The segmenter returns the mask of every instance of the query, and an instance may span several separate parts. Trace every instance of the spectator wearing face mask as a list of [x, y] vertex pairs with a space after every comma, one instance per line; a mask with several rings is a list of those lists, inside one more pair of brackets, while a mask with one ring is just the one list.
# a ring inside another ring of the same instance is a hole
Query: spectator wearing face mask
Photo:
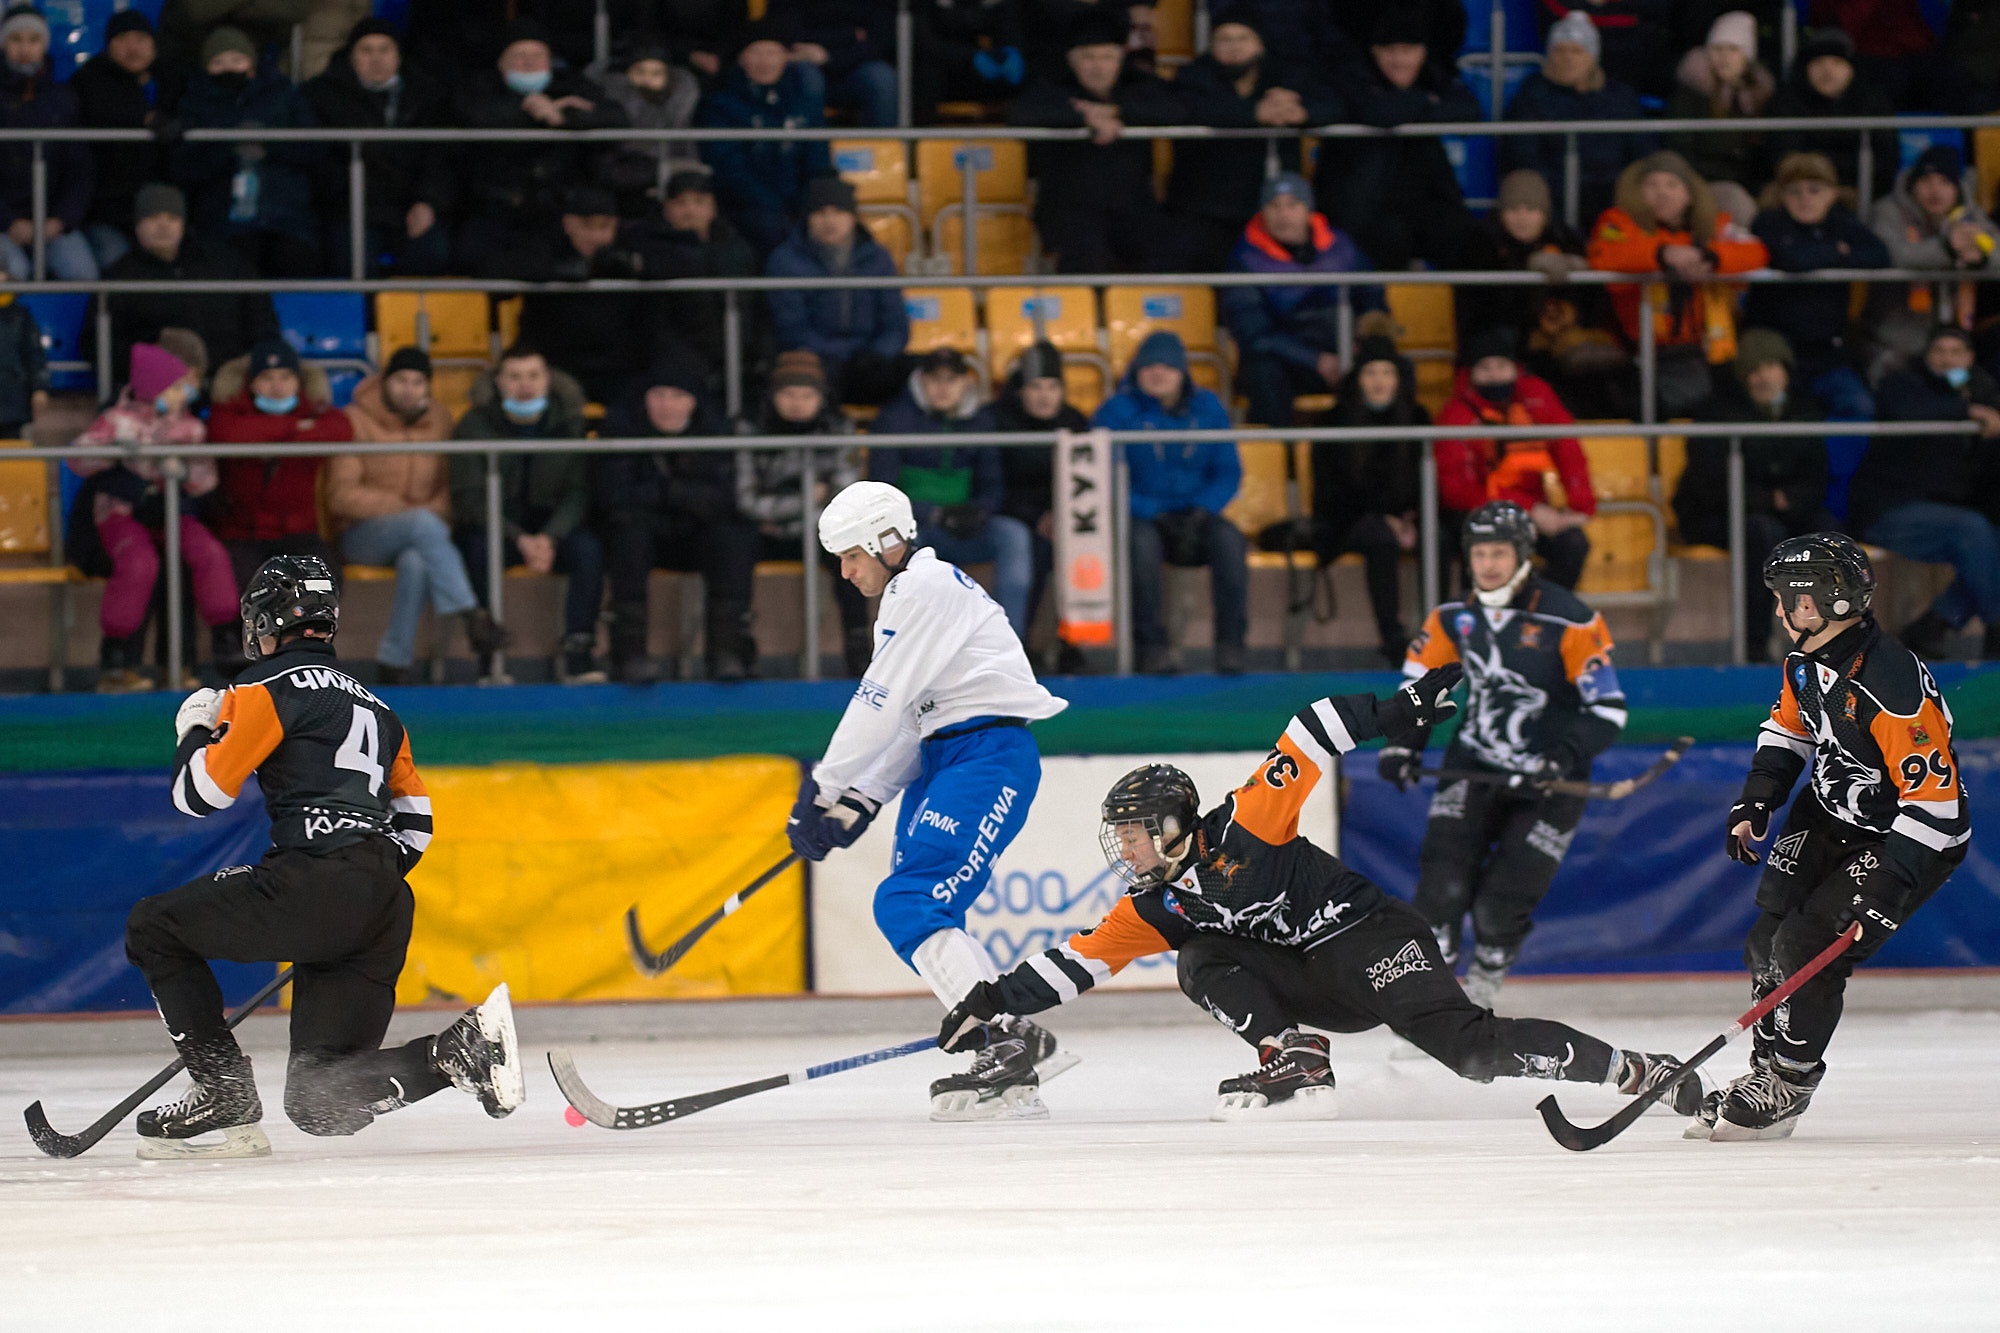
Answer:
[[[700, 154], [712, 171], [715, 193], [724, 212], [762, 259], [782, 243], [802, 214], [810, 181], [834, 174], [829, 148], [823, 140], [703, 141]], [[825, 126], [824, 103], [803, 71], [790, 65], [786, 30], [767, 20], [744, 29], [743, 40], [721, 85], [704, 95], [696, 111], [696, 125], [707, 128], [816, 128]]]
[[[159, 82], [154, 73], [156, 46], [153, 24], [142, 11], [131, 9], [116, 12], [106, 21], [104, 49], [83, 63], [68, 83], [78, 105], [79, 124], [85, 128], [150, 129], [158, 122]], [[98, 143], [87, 146], [94, 163], [92, 199], [82, 229], [103, 272], [131, 249], [135, 197], [142, 186], [162, 176], [161, 151], [156, 143]]]
[[[71, 88], [55, 81], [48, 57], [49, 31], [46, 20], [29, 4], [14, 4], [0, 20], [0, 128], [11, 130], [75, 128], [79, 125], [78, 105]], [[81, 231], [93, 197], [94, 164], [89, 148], [81, 143], [50, 142], [40, 146], [46, 176], [46, 215], [42, 227], [47, 275], [65, 281], [95, 281], [99, 272], [96, 257]], [[33, 194], [34, 144], [23, 142], [0, 143], [0, 259], [13, 281], [25, 281], [34, 275], [35, 228]]]
[[[1757, 27], [1751, 13], [1734, 11], [1716, 17], [1704, 44], [1691, 49], [1681, 58], [1668, 111], [1669, 119], [1749, 120], [1763, 115], [1777, 88], [1771, 72], [1757, 60]], [[1695, 171], [1709, 181], [1732, 181], [1752, 191], [1762, 182], [1765, 168], [1761, 134], [1750, 126], [1740, 131], [1713, 133], [1676, 133], [1667, 135], [1667, 146], [1687, 159]]]
[[[361, 146], [365, 191], [364, 249], [368, 276], [432, 276], [446, 271], [450, 261], [449, 235], [439, 212], [451, 190], [439, 155], [451, 150], [435, 144], [368, 143]], [[439, 128], [449, 121], [448, 91], [419, 67], [405, 64], [401, 30], [385, 20], [367, 18], [354, 25], [344, 47], [334, 53], [325, 70], [304, 85], [303, 92], [319, 123], [331, 127], [381, 129]], [[347, 154], [343, 151], [323, 163], [320, 194], [330, 270], [344, 277], [352, 273]]]
[[[605, 96], [622, 108], [630, 124], [636, 129], [655, 130], [689, 129], [701, 91], [694, 73], [672, 63], [666, 38], [645, 30], [632, 37], [620, 69], [601, 76]], [[638, 217], [652, 210], [655, 201], [662, 197], [662, 186], [677, 172], [700, 165], [696, 146], [686, 141], [662, 138], [629, 141], [607, 155], [599, 170], [604, 184], [618, 194], [621, 216]]]
[[[338, 454], [326, 464], [325, 502], [348, 562], [396, 568], [395, 594], [389, 624], [376, 651], [377, 683], [392, 686], [414, 682], [415, 635], [426, 600], [433, 607], [439, 636], [454, 619], [461, 623], [477, 658], [505, 648], [508, 636], [474, 596], [463, 557], [451, 540], [448, 457], [442, 454], [416, 452], [401, 454]], [[381, 374], [363, 379], [345, 411], [357, 442], [426, 443], [450, 439], [454, 427], [450, 414], [431, 394], [431, 361], [423, 351], [407, 346], [393, 354]]]
[[[1579, 122], [1645, 119], [1638, 94], [1630, 85], [1609, 76], [1600, 63], [1600, 35], [1586, 14], [1574, 10], [1547, 30], [1547, 56], [1540, 70], [1530, 75], [1508, 104], [1505, 119], [1511, 122], [1549, 122], [1567, 127]], [[1652, 151], [1656, 144], [1653, 135], [1628, 133], [1586, 133], [1577, 136], [1580, 175], [1578, 189], [1582, 217], [1593, 217], [1610, 205], [1618, 176], [1627, 163]], [[1565, 134], [1502, 137], [1497, 144], [1501, 171], [1525, 168], [1538, 171], [1553, 190], [1564, 188]]]

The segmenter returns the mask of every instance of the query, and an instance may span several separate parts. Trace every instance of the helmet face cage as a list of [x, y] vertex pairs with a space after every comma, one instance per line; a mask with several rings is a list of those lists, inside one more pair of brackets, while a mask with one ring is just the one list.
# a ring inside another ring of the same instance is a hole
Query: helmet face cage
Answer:
[[[1165, 882], [1169, 872], [1185, 850], [1188, 831], [1181, 828], [1176, 817], [1147, 814], [1114, 821], [1108, 818], [1100, 826], [1100, 844], [1109, 865], [1124, 883], [1133, 887], [1142, 887]], [[1163, 863], [1142, 871], [1126, 859], [1120, 829], [1132, 825], [1141, 826]]]
[[1536, 535], [1532, 520], [1525, 509], [1511, 501], [1492, 501], [1474, 510], [1465, 518], [1462, 528], [1462, 547], [1468, 561], [1473, 545], [1485, 543], [1509, 543], [1515, 548], [1519, 561], [1524, 564], [1531, 560], [1535, 551]]
[[316, 623], [331, 632], [337, 629], [339, 614], [338, 588], [327, 564], [316, 556], [278, 556], [264, 563], [246, 586], [239, 605], [244, 653], [251, 660], [262, 658], [261, 638], [282, 638], [285, 632]]
[[[1116, 783], [1103, 801], [1100, 845], [1111, 868], [1126, 884], [1137, 887], [1164, 882], [1174, 864], [1187, 855], [1198, 816], [1198, 791], [1186, 773], [1170, 765], [1150, 764], [1130, 772]], [[1136, 825], [1142, 830], [1164, 863], [1142, 871], [1126, 860], [1120, 829]]]
[[1800, 596], [1810, 594], [1821, 617], [1830, 620], [1858, 617], [1870, 610], [1874, 588], [1873, 568], [1864, 550], [1851, 538], [1841, 533], [1819, 533], [1786, 540], [1775, 547], [1764, 568], [1764, 585], [1777, 595], [1787, 616], [1797, 609]]

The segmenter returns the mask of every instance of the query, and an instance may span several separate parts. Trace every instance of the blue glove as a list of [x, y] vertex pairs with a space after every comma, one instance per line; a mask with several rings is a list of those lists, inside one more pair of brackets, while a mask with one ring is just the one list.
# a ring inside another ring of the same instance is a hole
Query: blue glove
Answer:
[[993, 54], [983, 49], [975, 52], [972, 59], [975, 70], [986, 81], [998, 81], [1002, 78], [1001, 63]]
[[851, 846], [866, 829], [879, 809], [879, 805], [858, 793], [849, 792], [830, 808], [822, 812], [822, 825], [831, 847], [844, 849]]
[[843, 832], [838, 824], [829, 824], [826, 810], [816, 804], [819, 790], [815, 781], [808, 775], [802, 782], [799, 793], [787, 822], [787, 837], [794, 851], [809, 862], [820, 862], [838, 844], [833, 840]]
[[1019, 86], [1025, 81], [1025, 63], [1021, 52], [1015, 46], [1002, 47], [1000, 67], [1001, 77], [1009, 84]]

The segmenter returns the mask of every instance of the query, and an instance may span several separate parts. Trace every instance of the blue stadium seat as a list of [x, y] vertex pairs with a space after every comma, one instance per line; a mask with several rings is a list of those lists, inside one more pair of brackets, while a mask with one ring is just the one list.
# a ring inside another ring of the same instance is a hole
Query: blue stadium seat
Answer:
[[66, 526], [76, 497], [83, 484], [83, 479], [72, 471], [69, 463], [65, 460], [58, 469], [58, 476], [60, 488], [60, 500], [62, 520]]
[[328, 367], [328, 378], [333, 406], [344, 408], [350, 404], [355, 389], [365, 376], [360, 370], [349, 368], [336, 369]]
[[[31, 311], [41, 329], [46, 358], [51, 364], [51, 387], [61, 391], [90, 391], [96, 388], [94, 367], [85, 361], [83, 353], [84, 337], [90, 315], [91, 296], [80, 293], [35, 293], [16, 289], [16, 299]], [[55, 363], [74, 363], [60, 368]]]
[[[1480, 106], [1483, 119], [1497, 119], [1492, 113], [1491, 96], [1492, 84], [1490, 64], [1476, 59], [1460, 61], [1460, 76]], [[1502, 111], [1538, 66], [1524, 62], [1508, 65], [1505, 70], [1505, 82], [1502, 97]]]
[[410, 0], [375, 0], [372, 11], [375, 17], [406, 26]]
[[[1497, 194], [1497, 171], [1494, 141], [1487, 138], [1464, 138], [1449, 136], [1442, 139], [1445, 151], [1454, 169], [1463, 196], [1475, 210], [1482, 213], [1489, 210]], [[1485, 203], [1474, 203], [1475, 199]]]
[[284, 337], [305, 357], [311, 359], [365, 359], [367, 352], [367, 305], [364, 293], [278, 293], [272, 298]]
[[[1505, 19], [1505, 50], [1521, 52], [1539, 52], [1542, 48], [1537, 21], [1535, 0], [1497, 0]], [[1491, 15], [1496, 0], [1462, 0], [1468, 18], [1466, 38], [1460, 54], [1490, 50]]]
[[1934, 145], [1942, 144], [1953, 148], [1959, 155], [1961, 162], [1969, 164], [1970, 158], [1963, 131], [1956, 128], [1899, 130], [1899, 157], [1898, 172], [1912, 166], [1918, 157]]

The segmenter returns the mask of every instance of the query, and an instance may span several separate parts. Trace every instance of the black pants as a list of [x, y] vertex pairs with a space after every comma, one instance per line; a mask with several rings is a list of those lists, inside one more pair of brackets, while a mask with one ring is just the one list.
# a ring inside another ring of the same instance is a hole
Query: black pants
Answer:
[[[1831, 817], [1809, 791], [1796, 800], [1786, 823], [1771, 846], [1755, 900], [1763, 912], [1746, 938], [1744, 958], [1752, 979], [1753, 996], [1766, 995], [1831, 944], [1840, 932], [1835, 919], [1854, 897], [1857, 881], [1850, 869], [1866, 874], [1866, 860], [1880, 856], [1883, 838]], [[1821, 1060], [1843, 1010], [1845, 985], [1855, 966], [1871, 957], [1888, 938], [1873, 930], [1808, 981], [1755, 1027], [1754, 1042], [1758, 1052], [1809, 1064]], [[1901, 905], [1900, 920], [1904, 921], [1936, 892], [1965, 858], [1967, 847], [1950, 848], [1935, 879], [1918, 886]]]
[[1321, 566], [1329, 567], [1340, 554], [1352, 550], [1364, 558], [1366, 588], [1380, 637], [1385, 647], [1402, 642], [1405, 636], [1401, 615], [1400, 567], [1403, 550], [1394, 530], [1381, 513], [1367, 513], [1355, 517], [1337, 516], [1314, 525], [1314, 538]]
[[739, 603], [747, 607], [752, 595], [755, 565], [764, 550], [762, 535], [754, 525], [739, 519], [705, 522], [689, 514], [626, 510], [610, 513], [602, 522], [606, 569], [614, 605], [645, 602], [649, 575], [655, 567], [699, 574], [704, 578], [706, 596], [711, 603]]
[[1247, 352], [1242, 355], [1236, 377], [1237, 388], [1249, 399], [1248, 419], [1251, 423], [1277, 427], [1290, 427], [1296, 419], [1292, 400], [1299, 395], [1333, 393], [1336, 387], [1323, 379], [1317, 369], [1273, 354]]
[[414, 1102], [448, 1085], [428, 1064], [429, 1037], [389, 1050], [378, 1049], [395, 1008], [395, 988], [411, 935], [414, 900], [400, 872], [397, 847], [387, 837], [371, 836], [356, 844], [320, 854], [274, 848], [256, 865], [230, 867], [138, 903], [127, 918], [126, 953], [146, 979], [169, 1031], [179, 1040], [217, 1037], [225, 1030], [223, 996], [207, 960], [294, 963], [290, 1053], [285, 1094], [286, 1115], [308, 1134], [349, 1135], [371, 1123], [374, 1114]]
[[[1433, 798], [1419, 860], [1419, 877], [1413, 906], [1447, 944], [1454, 963], [1463, 920], [1469, 910], [1480, 955], [1490, 966], [1509, 966], [1532, 928], [1532, 912], [1547, 892], [1586, 805], [1582, 797], [1558, 795], [1540, 796], [1498, 785], [1462, 780], [1442, 783]], [[1448, 768], [1475, 767], [1477, 763], [1455, 746], [1447, 750], [1443, 765]]]
[[1220, 934], [1200, 933], [1178, 951], [1178, 979], [1184, 993], [1253, 1045], [1301, 1022], [1330, 1032], [1363, 1032], [1383, 1024], [1465, 1078], [1486, 1082], [1496, 1077], [1527, 1077], [1601, 1083], [1609, 1073], [1615, 1048], [1597, 1038], [1552, 1020], [1503, 1018], [1473, 1004], [1460, 988], [1422, 919], [1408, 906], [1392, 898], [1356, 925], [1307, 951]]
[[[604, 548], [595, 530], [579, 525], [557, 541], [553, 570], [568, 577], [564, 606], [564, 634], [595, 634], [603, 590], [605, 566]], [[463, 557], [471, 586], [481, 605], [490, 606], [487, 531], [483, 525], [460, 524], [453, 529], [453, 541]], [[503, 569], [524, 565], [525, 559], [516, 540], [503, 536], [501, 548]]]

